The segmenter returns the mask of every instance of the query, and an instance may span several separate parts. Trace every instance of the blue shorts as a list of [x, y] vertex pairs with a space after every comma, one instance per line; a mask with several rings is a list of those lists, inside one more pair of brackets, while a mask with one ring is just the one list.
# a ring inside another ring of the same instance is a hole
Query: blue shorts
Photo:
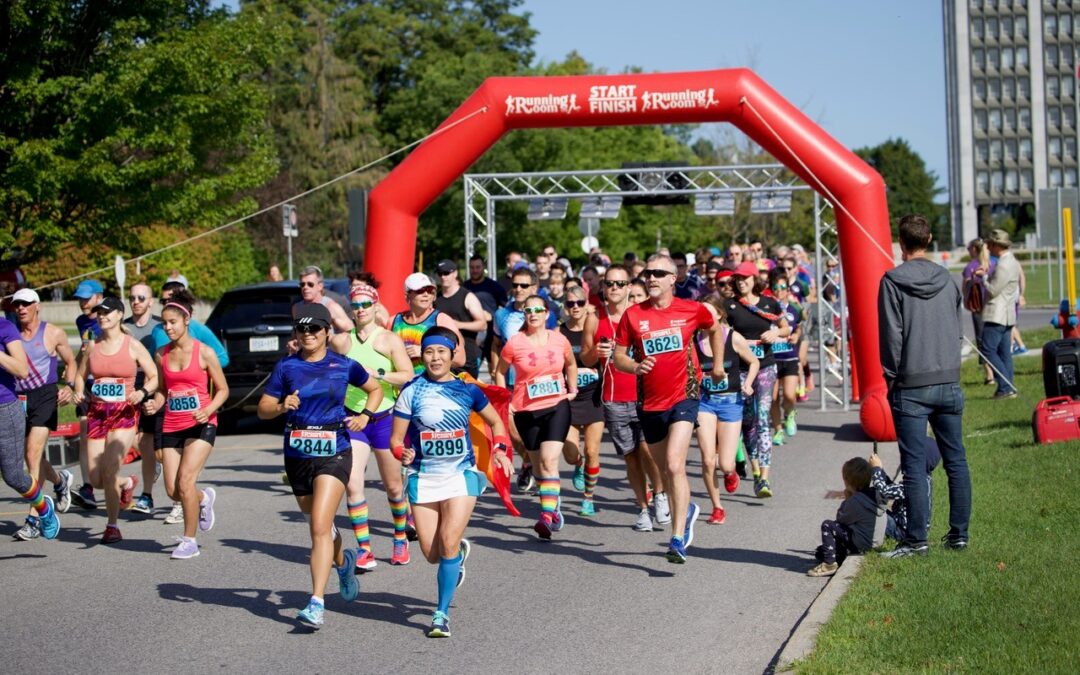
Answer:
[[348, 431], [350, 440], [366, 443], [374, 450], [389, 450], [390, 438], [392, 427], [392, 407], [382, 412], [374, 414], [364, 430], [360, 432]]
[[741, 422], [743, 417], [743, 396], [741, 392], [714, 394], [700, 400], [699, 414], [707, 414], [716, 417], [719, 422]]

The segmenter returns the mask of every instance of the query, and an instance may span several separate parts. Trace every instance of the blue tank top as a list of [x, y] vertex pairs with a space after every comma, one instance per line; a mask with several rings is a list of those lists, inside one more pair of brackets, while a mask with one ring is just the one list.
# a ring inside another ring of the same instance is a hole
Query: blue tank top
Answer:
[[23, 344], [29, 364], [29, 373], [27, 377], [16, 379], [15, 391], [22, 393], [42, 387], [57, 382], [57, 355], [49, 355], [45, 342], [46, 321], [41, 321], [37, 332], [28, 340], [20, 338]]

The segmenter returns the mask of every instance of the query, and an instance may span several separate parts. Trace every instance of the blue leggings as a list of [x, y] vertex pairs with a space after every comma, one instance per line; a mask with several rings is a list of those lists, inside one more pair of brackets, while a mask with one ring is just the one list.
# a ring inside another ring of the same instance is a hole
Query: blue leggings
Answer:
[[744, 445], [750, 460], [757, 460], [760, 467], [767, 468], [771, 465], [772, 439], [770, 413], [771, 409], [773, 387], [777, 380], [776, 366], [773, 364], [760, 370], [754, 382], [754, 395], [744, 398], [742, 429]]

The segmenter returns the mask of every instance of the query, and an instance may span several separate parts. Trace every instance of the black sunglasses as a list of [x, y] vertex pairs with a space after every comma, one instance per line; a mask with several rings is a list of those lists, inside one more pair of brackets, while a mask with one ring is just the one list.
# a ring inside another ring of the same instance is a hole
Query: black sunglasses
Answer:
[[568, 300], [563, 304], [568, 308], [579, 308], [584, 307], [588, 304], [586, 300]]
[[644, 269], [641, 275], [645, 278], [649, 278], [660, 279], [670, 275], [674, 275], [674, 273], [667, 270], [659, 269]]
[[26, 307], [30, 306], [35, 303], [23, 301], [15, 301], [11, 303], [14, 308]]
[[294, 329], [299, 333], [306, 334], [310, 333], [313, 334], [319, 332], [323, 327], [313, 324], [299, 324], [294, 326]]
[[512, 284], [513, 288], [518, 289], [526, 289], [533, 286], [532, 282], [524, 283], [513, 282]]
[[301, 289], [306, 287], [309, 288], [314, 288], [317, 284], [319, 282], [302, 282], [302, 281], [298, 284]]
[[610, 288], [614, 287], [623, 288], [630, 284], [630, 282], [621, 280], [611, 281], [605, 280], [603, 283], [605, 287]]

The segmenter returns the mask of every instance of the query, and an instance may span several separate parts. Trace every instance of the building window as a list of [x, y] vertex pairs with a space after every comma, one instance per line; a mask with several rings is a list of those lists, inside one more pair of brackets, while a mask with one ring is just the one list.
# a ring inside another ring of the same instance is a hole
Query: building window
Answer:
[[1046, 90], [1048, 98], [1058, 98], [1059, 94], [1059, 79], [1055, 76], [1048, 76], [1046, 79]]
[[1009, 193], [1017, 193], [1019, 186], [1019, 179], [1018, 172], [1014, 169], [1006, 170], [1005, 177], [1005, 191]]
[[1061, 77], [1061, 97], [1071, 98], [1073, 96], [1075, 83], [1073, 78], [1071, 75]]
[[987, 49], [987, 62], [989, 67], [995, 70], [1000, 67], [1000, 51], [996, 48]]
[[1064, 183], [1066, 187], [1075, 187], [1077, 183], [1077, 177], [1075, 169], [1068, 168], [1064, 170]]
[[1068, 45], [1062, 45], [1060, 49], [1060, 55], [1062, 66], [1071, 70], [1073, 63], [1073, 56], [1074, 56], [1072, 47]]
[[1062, 14], [1059, 18], [1059, 36], [1066, 38], [1070, 37], [1072, 33], [1072, 17], [1068, 14]]
[[1060, 108], [1054, 107], [1047, 108], [1047, 116], [1049, 125], [1051, 129], [1059, 129], [1061, 126], [1061, 112]]
[[989, 39], [997, 39], [998, 35], [998, 20], [994, 17], [990, 17], [986, 19], [985, 29], [986, 27], [986, 34]]
[[1016, 78], [1008, 77], [1003, 79], [1003, 96], [1005, 100], [1014, 100], [1016, 96]]
[[1009, 139], [1005, 141], [1004, 147], [1005, 159], [1008, 162], [1016, 162], [1018, 158], [1017, 147], [1017, 141], [1014, 139]]
[[973, 67], [977, 70], [985, 70], [985, 53], [983, 49], [977, 48], [972, 51]]
[[1028, 47], [1021, 46], [1016, 48], [1016, 57], [1015, 59], [1017, 68], [1024, 68], [1028, 67], [1029, 57]]
[[1017, 128], [1017, 120], [1016, 109], [1009, 108], [1004, 110], [1004, 123], [1006, 131], [1015, 131]]
[[985, 140], [977, 140], [975, 144], [975, 149], [976, 161], [980, 163], [986, 163], [988, 160], [988, 142]]
[[1062, 187], [1062, 169], [1054, 167], [1049, 170], [1049, 187], [1054, 188]]
[[1057, 16], [1054, 14], [1046, 14], [1044, 17], [1044, 33], [1050, 36], [1055, 36], [1057, 32]]
[[984, 37], [984, 26], [982, 18], [977, 17], [972, 19], [972, 34], [975, 39], [980, 40]]
[[988, 90], [990, 98], [998, 102], [1001, 98], [1001, 80], [998, 78], [992, 78], [988, 80]]
[[1015, 35], [1017, 39], [1026, 39], [1028, 34], [1028, 24], [1026, 16], [1019, 16], [1016, 18], [1015, 29]]
[[1048, 138], [1048, 153], [1051, 158], [1056, 160], [1060, 160], [1062, 155], [1062, 138], [1055, 136]]
[[1000, 109], [993, 109], [989, 111], [989, 126], [992, 131], [1001, 131], [1002, 127], [1002, 115]]
[[1032, 144], [1032, 140], [1026, 138], [1024, 139], [1020, 139], [1019, 145], [1020, 157], [1022, 161], [1031, 161], [1033, 156]]
[[989, 144], [989, 152], [990, 162], [995, 164], [1001, 162], [1002, 158], [1002, 144], [1000, 140], [992, 140]]
[[1062, 109], [1062, 120], [1064, 127], [1067, 131], [1072, 129], [1074, 126], [1074, 119], [1075, 111], [1071, 106]]
[[1019, 109], [1019, 129], [1026, 131], [1031, 129], [1031, 117], [1030, 108], [1023, 107]]
[[1077, 140], [1075, 136], [1065, 137], [1064, 144], [1064, 155], [1067, 160], [1075, 160], [1077, 155]]
[[1013, 20], [1011, 16], [1006, 16], [1001, 19], [1001, 37], [1006, 40], [1011, 39], [1014, 29]]
[[1029, 169], [1021, 170], [1020, 179], [1021, 177], [1021, 190], [1028, 192], [1034, 192], [1034, 186], [1033, 171]]
[[1019, 94], [1020, 98], [1025, 99], [1030, 99], [1030, 79], [1022, 77], [1017, 79]]
[[987, 96], [987, 91], [986, 80], [977, 77], [973, 82], [974, 97], [980, 101], [985, 101]]
[[974, 115], [975, 123], [975, 127], [978, 132], [986, 133], [987, 129], [987, 114], [985, 110], [976, 110]]
[[1003, 69], [1010, 69], [1014, 68], [1014, 50], [1010, 47], [1005, 47], [1001, 49], [1001, 64]]
[[1004, 186], [1004, 171], [995, 171], [991, 173], [991, 190], [996, 193], [1002, 193]]
[[983, 193], [987, 193], [989, 190], [989, 174], [985, 171], [979, 171], [976, 175], [977, 191]]
[[977, 11], [981, 10], [983, 6], [983, 0], [971, 0], [971, 8]]
[[1058, 47], [1051, 45], [1045, 47], [1046, 64], [1048, 68], [1052, 68], [1057, 69], [1059, 61], [1058, 54]]

